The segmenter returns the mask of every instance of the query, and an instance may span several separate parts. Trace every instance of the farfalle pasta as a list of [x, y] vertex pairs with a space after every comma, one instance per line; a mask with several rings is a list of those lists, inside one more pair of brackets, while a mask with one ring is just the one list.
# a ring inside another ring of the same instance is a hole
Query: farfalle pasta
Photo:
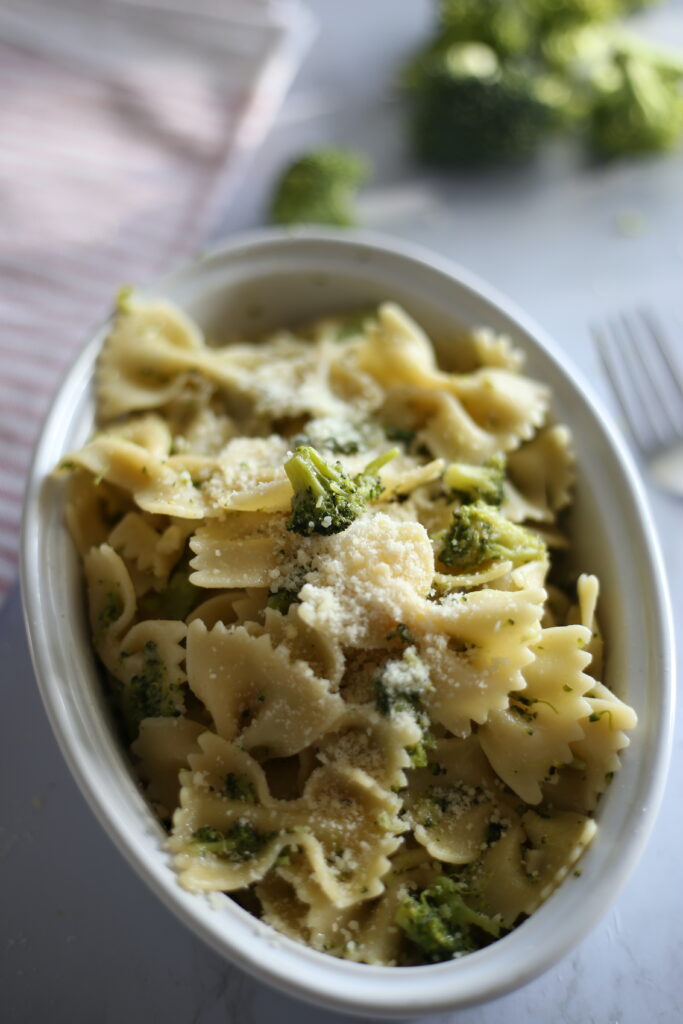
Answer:
[[568, 582], [572, 546], [563, 521], [574, 483], [574, 454], [569, 430], [552, 421], [550, 389], [522, 374], [523, 353], [485, 327], [459, 338], [463, 371], [442, 368], [428, 335], [393, 302], [366, 313], [328, 317], [299, 330], [217, 347], [175, 306], [124, 296], [104, 346], [97, 373], [98, 433], [57, 470], [67, 478], [66, 519], [83, 564], [92, 637], [113, 704], [148, 799], [165, 825], [179, 883], [194, 892], [226, 892], [286, 936], [333, 955], [368, 964], [412, 966], [461, 956], [495, 941], [530, 915], [569, 874], [598, 831], [594, 811], [619, 762], [636, 714], [602, 682], [603, 644], [597, 616], [599, 581], [588, 574]]

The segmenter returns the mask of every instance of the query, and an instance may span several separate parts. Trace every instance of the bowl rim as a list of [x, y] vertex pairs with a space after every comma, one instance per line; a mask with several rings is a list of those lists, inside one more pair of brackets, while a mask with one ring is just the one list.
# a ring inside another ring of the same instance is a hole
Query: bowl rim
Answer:
[[[457, 962], [408, 968], [374, 967], [336, 959], [279, 935], [254, 918], [242, 938], [250, 931], [255, 938], [251, 952], [224, 929], [212, 928], [203, 903], [180, 888], [173, 872], [160, 856], [154, 865], [145, 851], [135, 847], [124, 826], [108, 809], [91, 773], [91, 757], [69, 739], [69, 718], [40, 625], [44, 618], [40, 587], [43, 573], [37, 540], [41, 527], [40, 495], [46, 467], [55, 465], [48, 441], [54, 424], [58, 423], [71, 384], [89, 374], [111, 314], [96, 326], [62, 378], [41, 427], [29, 470], [22, 519], [20, 578], [24, 616], [35, 674], [51, 727], [75, 781], [106, 832], [150, 888], [191, 930], [220, 953], [259, 979], [288, 994], [338, 1012], [398, 1018], [463, 1007], [498, 997], [540, 975], [582, 939], [614, 900], [636, 864], [651, 831], [662, 799], [672, 747], [675, 702], [673, 622], [664, 566], [643, 484], [625, 443], [592, 390], [574, 366], [566, 366], [566, 355], [535, 321], [477, 275], [423, 247], [374, 232], [308, 228], [264, 229], [239, 234], [200, 253], [140, 289], [144, 294], [167, 289], [227, 259], [265, 250], [285, 256], [290, 248], [315, 243], [353, 252], [365, 248], [381, 259], [398, 258], [456, 283], [521, 329], [573, 387], [581, 391], [601, 428], [619, 468], [641, 531], [642, 555], [648, 571], [656, 628], [653, 644], [658, 656], [660, 711], [656, 725], [659, 737], [637, 821], [620, 850], [608, 887], [602, 886], [590, 896], [590, 910], [577, 911], [566, 928], [558, 929], [542, 950], [534, 949], [531, 962], [511, 964], [503, 971], [490, 954], [521, 931]], [[267, 944], [285, 953], [274, 963], [258, 959]], [[467, 963], [471, 977], [462, 977]]]

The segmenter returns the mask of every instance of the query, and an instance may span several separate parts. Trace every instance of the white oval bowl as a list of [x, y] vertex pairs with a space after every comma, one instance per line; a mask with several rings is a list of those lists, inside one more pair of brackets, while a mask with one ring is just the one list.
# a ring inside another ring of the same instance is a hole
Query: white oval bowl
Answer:
[[456, 961], [413, 968], [374, 967], [334, 959], [281, 936], [228, 899], [189, 894], [179, 886], [162, 843], [164, 834], [141, 794], [126, 753], [114, 729], [90, 643], [79, 563], [64, 524], [61, 487], [48, 476], [63, 454], [81, 445], [93, 431], [93, 370], [108, 323], [102, 326], [72, 365], [50, 409], [34, 454], [26, 496], [22, 544], [22, 587], [25, 615], [37, 678], [50, 721], [72, 773], [99, 820], [140, 875], [176, 915], [220, 953], [260, 979], [292, 994], [337, 1011], [388, 1017], [420, 1015], [494, 998], [532, 979], [563, 956], [603, 915], [632, 870], [650, 831], [662, 793], [671, 746], [673, 719], [672, 627], [666, 585], [651, 518], [630, 457], [593, 396], [558, 349], [525, 315], [467, 272], [414, 247], [369, 235], [328, 231], [260, 232], [236, 239], [145, 290], [178, 303], [214, 338], [229, 324], [230, 331], [271, 328], [320, 314], [392, 299], [402, 304], [431, 334], [445, 336], [457, 324], [467, 327], [483, 324], [507, 333], [527, 354], [527, 371], [552, 386], [555, 417], [572, 428], [578, 459], [578, 483], [572, 523], [577, 569], [597, 572], [603, 582], [600, 609], [608, 646], [608, 683], [638, 711], [639, 723], [620, 770], [598, 807], [599, 834], [581, 864], [580, 878], [570, 877], [526, 923], [492, 946]]

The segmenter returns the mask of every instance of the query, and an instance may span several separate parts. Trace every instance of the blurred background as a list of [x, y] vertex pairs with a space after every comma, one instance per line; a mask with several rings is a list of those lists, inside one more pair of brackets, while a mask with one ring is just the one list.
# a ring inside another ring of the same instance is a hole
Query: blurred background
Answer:
[[[0, 834], [3, 1021], [141, 1021], [328, 1024], [344, 1020], [273, 993], [219, 960], [160, 906], [106, 839], [67, 774], [39, 702], [25, 642], [15, 579], [21, 496], [33, 438], [61, 373], [122, 284], [138, 284], [229, 235], [272, 223], [348, 222], [417, 242], [477, 273], [526, 310], [552, 336], [620, 419], [590, 331], [639, 306], [657, 311], [676, 354], [683, 355], [683, 98], [683, 0], [301, 0], [0, 0], [0, 323], [0, 655], [8, 697], [0, 724]], [[458, 1024], [529, 1020], [621, 1024], [683, 1018], [683, 899], [680, 884], [682, 750], [679, 735], [668, 796], [646, 855], [612, 912], [575, 952], [544, 977], [501, 1001], [457, 1014]], [[658, 490], [646, 476], [672, 586], [676, 619], [683, 610], [682, 500]]]

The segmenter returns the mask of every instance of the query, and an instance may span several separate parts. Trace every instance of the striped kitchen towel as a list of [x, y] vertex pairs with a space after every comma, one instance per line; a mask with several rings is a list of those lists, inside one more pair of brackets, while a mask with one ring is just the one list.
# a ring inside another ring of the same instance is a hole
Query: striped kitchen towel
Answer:
[[268, 129], [312, 35], [310, 18], [296, 0], [202, 0], [172, 8], [167, 0], [144, 4], [123, 0], [0, 0], [0, 325], [0, 602], [15, 576], [22, 495], [32, 445], [47, 404], [64, 369], [121, 283], [142, 281], [193, 251], [207, 234], [219, 209], [227, 203], [247, 160]]

